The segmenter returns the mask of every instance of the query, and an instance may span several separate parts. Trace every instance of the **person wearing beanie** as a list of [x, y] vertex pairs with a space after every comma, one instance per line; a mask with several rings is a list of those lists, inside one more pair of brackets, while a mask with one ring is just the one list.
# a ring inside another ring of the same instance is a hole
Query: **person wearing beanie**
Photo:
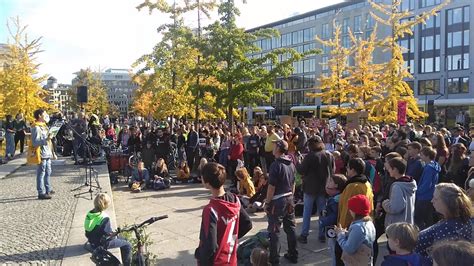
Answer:
[[348, 208], [351, 215], [354, 219], [349, 228], [349, 230], [342, 228], [340, 224], [335, 229], [337, 236], [337, 241], [343, 252], [341, 258], [345, 265], [373, 265], [372, 256], [373, 251], [372, 250], [376, 234], [374, 225], [370, 217], [370, 213], [372, 209], [372, 204], [367, 196], [360, 194], [351, 197], [348, 201]]

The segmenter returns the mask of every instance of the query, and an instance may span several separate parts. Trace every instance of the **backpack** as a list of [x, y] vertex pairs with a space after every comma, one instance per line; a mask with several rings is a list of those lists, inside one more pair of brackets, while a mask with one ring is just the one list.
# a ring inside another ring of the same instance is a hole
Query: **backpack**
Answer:
[[156, 190], [163, 190], [169, 188], [170, 188], [170, 180], [166, 178], [158, 177], [153, 182], [153, 189]]
[[41, 162], [41, 155], [40, 146], [34, 147], [32, 140], [32, 138], [30, 135], [29, 142], [27, 143], [31, 143], [28, 145], [27, 154], [27, 164], [30, 165], [39, 165]]
[[246, 265], [251, 265], [250, 260], [251, 254], [253, 249], [258, 247], [266, 249], [269, 247], [269, 233], [266, 231], [261, 231], [246, 240], [238, 245], [237, 254], [238, 264], [248, 266]]

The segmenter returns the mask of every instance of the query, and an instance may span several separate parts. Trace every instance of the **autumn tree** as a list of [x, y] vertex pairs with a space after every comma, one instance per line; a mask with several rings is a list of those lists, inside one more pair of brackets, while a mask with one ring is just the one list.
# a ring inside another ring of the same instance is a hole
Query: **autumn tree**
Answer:
[[436, 6], [430, 10], [414, 16], [412, 12], [400, 9], [401, 0], [392, 0], [392, 4], [386, 4], [376, 3], [371, 0], [369, 0], [372, 7], [378, 14], [371, 12], [371, 14], [378, 23], [389, 26], [392, 30], [392, 34], [381, 40], [386, 52], [391, 53], [391, 59], [383, 65], [383, 70], [378, 81], [380, 89], [384, 91], [384, 96], [374, 102], [370, 109], [369, 120], [377, 122], [395, 122], [397, 119], [397, 107], [399, 101], [407, 101], [407, 118], [418, 119], [425, 117], [425, 113], [419, 110], [413, 91], [409, 86], [405, 80], [413, 78], [405, 66], [402, 48], [397, 41], [407, 35], [413, 35], [412, 27], [421, 23], [425, 23], [428, 18], [435, 15], [450, 1], [446, 0], [441, 4]]
[[42, 89], [41, 82], [46, 81], [46, 76], [38, 76], [39, 63], [36, 63], [37, 56], [41, 51], [41, 38], [30, 40], [27, 31], [27, 26], [22, 26], [20, 22], [19, 18], [11, 19], [7, 26], [10, 36], [6, 61], [4, 69], [0, 71], [0, 116], [3, 117], [8, 114], [15, 115], [20, 112], [25, 114], [27, 120], [33, 121], [33, 111], [39, 108], [51, 110], [54, 108], [44, 100], [48, 95], [47, 90]]
[[206, 13], [214, 6], [213, 1], [185, 1], [181, 3], [175, 3], [171, 5], [162, 0], [159, 0], [155, 2], [147, 1], [136, 7], [140, 10], [143, 8], [148, 8], [150, 12], [157, 11], [170, 17], [171, 22], [162, 25], [158, 28], [158, 32], [162, 34], [162, 40], [155, 45], [152, 53], [142, 56], [134, 63], [133, 67], [137, 69], [135, 76], [140, 79], [140, 89], [136, 95], [135, 101], [140, 100], [145, 100], [140, 103], [135, 104], [136, 109], [142, 112], [147, 112], [147, 101], [144, 97], [151, 100], [153, 106], [149, 107], [148, 113], [152, 113], [154, 117], [163, 119], [170, 116], [175, 116], [179, 117], [192, 114], [192, 105], [196, 100], [190, 85], [195, 83], [196, 78], [192, 74], [197, 65], [197, 59], [200, 53], [195, 44], [194, 35], [191, 29], [185, 26], [182, 16], [186, 13], [196, 9]]
[[[76, 75], [73, 81], [73, 84], [70, 90], [71, 101], [71, 105], [74, 109], [78, 110], [82, 107], [88, 114], [92, 113], [98, 115], [102, 115], [109, 114], [108, 112], [112, 110], [109, 104], [107, 93], [107, 89], [101, 79], [100, 72], [94, 72], [89, 68], [85, 69], [81, 69]], [[88, 90], [88, 99], [87, 103], [81, 104], [77, 102], [77, 89], [81, 86], [87, 86]]]
[[[219, 20], [205, 28], [206, 33], [205, 44], [202, 48], [203, 60], [210, 67], [203, 70], [203, 76], [214, 77], [217, 82], [206, 89], [216, 95], [216, 103], [218, 107], [226, 108], [227, 118], [230, 126], [233, 127], [234, 111], [238, 104], [251, 105], [270, 100], [271, 96], [282, 91], [274, 87], [275, 78], [290, 75], [293, 69], [292, 64], [304, 56], [292, 49], [284, 48], [275, 49], [258, 58], [248, 56], [253, 53], [260, 52], [259, 48], [254, 44], [255, 40], [276, 37], [280, 36], [277, 30], [271, 29], [260, 30], [255, 32], [247, 32], [242, 28], [237, 27], [236, 20], [240, 13], [236, 6], [234, 0], [226, 0], [221, 2], [218, 8]], [[270, 62], [273, 68], [269, 69], [263, 67], [265, 62]], [[278, 60], [284, 55], [289, 59], [282, 61]]]
[[354, 61], [354, 65], [349, 68], [349, 87], [350, 97], [348, 97], [348, 102], [355, 111], [365, 111], [372, 110], [374, 103], [382, 98], [384, 93], [378, 83], [383, 68], [383, 64], [375, 64], [373, 61], [373, 54], [378, 45], [376, 36], [377, 28], [376, 24], [370, 36], [366, 39], [362, 38], [357, 38], [349, 29], [349, 35], [351, 40], [354, 45], [353, 57]]
[[346, 103], [351, 103], [350, 98], [352, 94], [350, 83], [348, 59], [352, 52], [350, 48], [344, 47], [341, 43], [341, 26], [337, 25], [335, 21], [333, 21], [333, 37], [326, 40], [318, 36], [315, 37], [318, 42], [330, 49], [330, 55], [327, 64], [330, 73], [322, 73], [319, 78], [320, 86], [320, 92], [314, 93], [310, 93], [309, 96], [320, 97], [323, 104], [332, 105], [337, 105], [337, 108], [331, 107], [329, 110], [332, 115], [339, 115], [353, 112], [355, 109], [350, 106], [343, 108], [340, 106]]

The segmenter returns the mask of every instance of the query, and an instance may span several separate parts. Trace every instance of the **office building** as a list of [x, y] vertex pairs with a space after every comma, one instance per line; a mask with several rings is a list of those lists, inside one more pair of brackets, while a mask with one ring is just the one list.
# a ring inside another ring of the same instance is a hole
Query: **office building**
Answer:
[[[407, 80], [418, 100], [420, 108], [430, 111], [430, 120], [446, 125], [452, 125], [457, 114], [461, 111], [467, 111], [474, 115], [474, 85], [471, 81], [474, 77], [471, 66], [474, 64], [473, 49], [470, 43], [474, 42], [474, 34], [470, 34], [470, 28], [474, 27], [472, 0], [453, 0], [440, 11], [438, 16], [432, 17], [426, 23], [414, 26], [414, 34], [399, 41], [406, 49], [404, 56], [407, 65], [413, 76], [413, 80]], [[256, 44], [261, 47], [261, 51], [248, 56], [259, 57], [272, 50], [281, 47], [291, 47], [301, 52], [314, 48], [322, 48], [322, 54], [306, 58], [294, 64], [295, 69], [292, 75], [286, 78], [278, 78], [274, 84], [285, 92], [273, 96], [269, 104], [276, 108], [276, 115], [288, 115], [293, 106], [322, 106], [320, 99], [308, 97], [307, 93], [318, 89], [318, 76], [329, 71], [326, 64], [330, 56], [330, 50], [313, 39], [316, 34], [323, 39], [331, 39], [334, 21], [341, 26], [342, 34], [341, 41], [343, 46], [350, 47], [349, 29], [359, 38], [366, 38], [374, 31], [375, 21], [369, 12], [373, 10], [367, 0], [354, 0], [326, 7], [248, 30], [253, 31], [265, 28], [273, 28], [278, 30], [282, 36], [277, 38], [257, 40]], [[443, 0], [403, 0], [400, 8], [413, 12], [414, 16], [439, 4]], [[374, 63], [388, 62], [391, 55], [379, 49], [374, 53]], [[378, 24], [377, 35], [379, 40], [391, 34], [391, 27]], [[389, 5], [392, 0], [376, 0]], [[272, 65], [266, 65], [268, 69]]]
[[4, 44], [0, 43], [0, 69], [1, 71], [4, 67], [4, 63], [5, 65], [7, 62], [7, 55], [9, 51], [7, 44]]
[[71, 88], [71, 85], [65, 84], [58, 84], [56, 77], [50, 76], [47, 81], [47, 84], [42, 88], [49, 92], [48, 99], [47, 97], [47, 102], [51, 104], [59, 111], [64, 115], [66, 115], [72, 111], [71, 102], [71, 96], [69, 92]]
[[137, 88], [137, 84], [132, 81], [130, 74], [130, 70], [126, 69], [108, 69], [101, 73], [101, 79], [107, 88], [108, 99], [110, 104], [113, 104], [117, 106], [121, 114], [126, 114], [131, 111], [130, 106], [132, 102], [134, 92]]

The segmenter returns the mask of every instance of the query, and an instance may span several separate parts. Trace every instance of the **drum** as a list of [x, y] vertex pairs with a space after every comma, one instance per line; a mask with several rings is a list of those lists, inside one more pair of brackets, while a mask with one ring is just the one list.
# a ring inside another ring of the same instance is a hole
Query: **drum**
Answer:
[[111, 172], [116, 171], [120, 171], [124, 170], [128, 162], [128, 157], [125, 155], [121, 153], [115, 153], [110, 155], [110, 170]]

